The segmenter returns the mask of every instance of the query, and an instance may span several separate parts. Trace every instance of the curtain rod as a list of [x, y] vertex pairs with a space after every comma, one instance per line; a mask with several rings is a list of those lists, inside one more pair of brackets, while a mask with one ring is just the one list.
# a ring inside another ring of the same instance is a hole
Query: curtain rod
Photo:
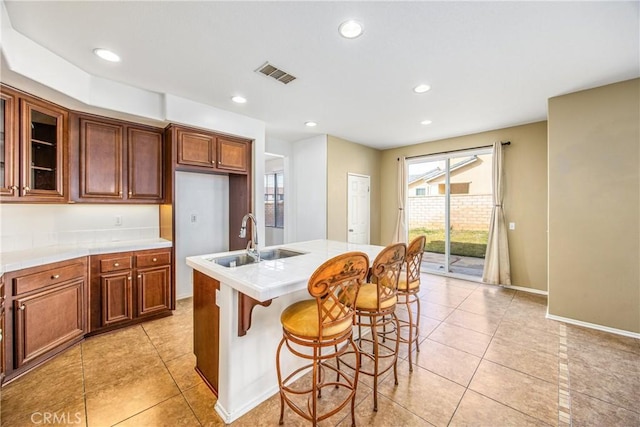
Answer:
[[[446, 154], [458, 152], [484, 148], [490, 148], [494, 146], [492, 145], [488, 145], [486, 146], [474, 147], [459, 149], [442, 152], [428, 154], [428, 155], [439, 154]], [[417, 155], [419, 156], [414, 156], [406, 157], [406, 159], [409, 159], [423, 157], [427, 155]], [[511, 141], [507, 141], [505, 142], [501, 142], [502, 146], [509, 145], [511, 144]], [[397, 160], [399, 161], [400, 159], [398, 156]]]

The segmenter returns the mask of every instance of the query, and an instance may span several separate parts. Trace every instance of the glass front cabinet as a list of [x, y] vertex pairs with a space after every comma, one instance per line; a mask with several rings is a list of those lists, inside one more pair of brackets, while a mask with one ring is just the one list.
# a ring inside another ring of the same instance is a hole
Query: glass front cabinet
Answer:
[[40, 201], [63, 202], [66, 196], [64, 181], [65, 165], [65, 133], [68, 113], [64, 109], [37, 99], [26, 97], [3, 88], [2, 93], [2, 115], [1, 154], [2, 180], [0, 184], [0, 194], [3, 200], [28, 201]]

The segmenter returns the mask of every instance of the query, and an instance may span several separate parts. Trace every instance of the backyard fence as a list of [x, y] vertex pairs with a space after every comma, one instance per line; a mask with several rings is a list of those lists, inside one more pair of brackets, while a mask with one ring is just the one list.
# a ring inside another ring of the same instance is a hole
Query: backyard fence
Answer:
[[[464, 194], [455, 194], [450, 196], [450, 226], [456, 230], [488, 230], [493, 204], [491, 194], [474, 195]], [[418, 228], [439, 229], [444, 228], [444, 211], [445, 195], [429, 195], [429, 196], [408, 197], [408, 229]]]

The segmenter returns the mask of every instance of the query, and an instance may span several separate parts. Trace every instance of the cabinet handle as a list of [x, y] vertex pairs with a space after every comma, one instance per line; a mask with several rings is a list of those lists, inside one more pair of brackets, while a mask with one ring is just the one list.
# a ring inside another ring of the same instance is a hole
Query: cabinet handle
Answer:
[[114, 266], [117, 267], [120, 265], [120, 264], [116, 262], [115, 264], [114, 262]]
[[14, 185], [13, 185], [9, 187], [11, 188], [10, 189], [15, 191], [18, 190], [18, 186]]
[[138, 279], [141, 279], [142, 277], [141, 273], [140, 275], [139, 273], [137, 276]]
[[122, 194], [122, 191], [119, 191], [119, 196], [122, 196], [123, 192]]
[[58, 274], [54, 274], [56, 275], [52, 275], [51, 278], [53, 280], [57, 279], [61, 276]]
[[25, 186], [24, 188], [23, 186], [23, 190], [26, 192], [29, 192], [31, 190], [29, 186]]
[[0, 329], [0, 342], [1, 342], [3, 337], [2, 333], [2, 329]]
[[210, 162], [214, 165], [216, 164], [216, 161], [214, 160]]
[[23, 303], [22, 305], [19, 306], [19, 309], [22, 311], [24, 311], [26, 307]]
[[156, 262], [157, 260], [158, 259], [154, 257], [152, 260], [152, 262]]
[[130, 196], [132, 196], [133, 192], [132, 194], [132, 191], [129, 191], [128, 194]]
[[132, 280], [132, 277], [129, 276], [127, 279], [130, 281]]

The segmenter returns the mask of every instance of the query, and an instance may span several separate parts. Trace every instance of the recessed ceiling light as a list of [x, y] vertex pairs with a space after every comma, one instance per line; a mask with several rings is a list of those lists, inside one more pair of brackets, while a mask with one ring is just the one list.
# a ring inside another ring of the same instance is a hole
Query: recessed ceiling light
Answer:
[[317, 126], [317, 123], [313, 121], [309, 121], [305, 122], [305, 124], [307, 127], [313, 127]]
[[429, 85], [425, 84], [420, 84], [413, 89], [415, 93], [424, 93], [430, 90], [431, 88]]
[[356, 38], [360, 36], [363, 32], [363, 28], [362, 24], [357, 21], [353, 20], [349, 20], [340, 24], [339, 29], [339, 33], [344, 37], [350, 39]]
[[107, 49], [101, 48], [97, 48], [92, 51], [97, 55], [97, 56], [107, 61], [114, 62], [118, 62], [120, 61], [120, 57], [118, 55], [111, 51]]
[[234, 96], [230, 99], [232, 99], [232, 101], [236, 103], [243, 104], [247, 102], [246, 98], [245, 98], [241, 96]]
[[429, 125], [433, 122], [430, 120], [424, 120], [420, 122], [422, 125]]

